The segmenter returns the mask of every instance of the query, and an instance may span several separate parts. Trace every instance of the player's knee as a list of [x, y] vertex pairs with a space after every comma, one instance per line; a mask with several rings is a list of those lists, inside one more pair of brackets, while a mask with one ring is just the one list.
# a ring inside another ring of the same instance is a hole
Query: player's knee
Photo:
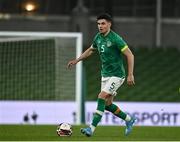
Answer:
[[99, 93], [98, 98], [100, 98], [105, 99], [105, 100], [109, 98], [110, 95], [107, 93], [103, 91]]
[[112, 100], [106, 99], [106, 103], [105, 101], [106, 106], [108, 106], [112, 104]]

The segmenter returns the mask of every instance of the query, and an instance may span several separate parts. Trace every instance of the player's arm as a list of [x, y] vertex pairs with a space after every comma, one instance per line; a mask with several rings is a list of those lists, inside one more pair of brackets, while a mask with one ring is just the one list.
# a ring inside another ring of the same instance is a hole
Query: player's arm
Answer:
[[92, 55], [95, 50], [96, 49], [92, 47], [92, 44], [88, 49], [83, 52], [79, 58], [72, 60], [68, 62], [67, 67], [69, 70], [74, 64], [75, 66], [78, 62], [83, 60], [87, 58], [91, 55]]
[[130, 49], [129, 49], [127, 45], [121, 50], [124, 55], [125, 55], [127, 59], [128, 69], [127, 84], [130, 85], [134, 85], [135, 84], [133, 72], [134, 68], [134, 56]]

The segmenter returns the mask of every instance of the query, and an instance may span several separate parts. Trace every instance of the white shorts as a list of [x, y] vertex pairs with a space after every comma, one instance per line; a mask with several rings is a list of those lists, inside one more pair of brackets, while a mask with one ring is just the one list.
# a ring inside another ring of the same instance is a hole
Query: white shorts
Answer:
[[116, 92], [118, 88], [122, 85], [125, 79], [126, 78], [121, 78], [113, 76], [114, 77], [102, 77], [101, 80], [101, 91], [103, 91], [114, 96], [116, 96], [117, 92]]

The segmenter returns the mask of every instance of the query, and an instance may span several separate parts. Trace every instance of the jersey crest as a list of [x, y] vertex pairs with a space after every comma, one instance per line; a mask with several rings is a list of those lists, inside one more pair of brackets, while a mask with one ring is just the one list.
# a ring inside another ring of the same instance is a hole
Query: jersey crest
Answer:
[[107, 41], [106, 46], [107, 44], [107, 48], [108, 47], [112, 46], [112, 42], [111, 41]]

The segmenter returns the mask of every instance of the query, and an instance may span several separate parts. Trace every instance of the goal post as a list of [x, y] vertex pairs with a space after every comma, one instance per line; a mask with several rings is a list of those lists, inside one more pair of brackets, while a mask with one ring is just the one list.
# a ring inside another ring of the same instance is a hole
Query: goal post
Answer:
[[[63, 54], [62, 52], [56, 44], [61, 44], [60, 42], [62, 41], [68, 44], [70, 42], [63, 40], [66, 39], [73, 39], [75, 40], [75, 44], [73, 48], [77, 48], [75, 50], [75, 54], [74, 58], [78, 58], [82, 53], [83, 48], [82, 45], [82, 33], [59, 32], [18, 32], [6, 31], [2, 31], [4, 32], [0, 32], [1, 41], [5, 40], [9, 40], [17, 38], [22, 38], [20, 39], [27, 38], [33, 38], [37, 39], [46, 38], [58, 38], [55, 43], [55, 78], [58, 78], [59, 76], [59, 79], [55, 79], [55, 93], [59, 93], [61, 88], [61, 84], [59, 87], [60, 80], [62, 84], [62, 75], [59, 69], [64, 70], [64, 68], [58, 67], [63, 62], [59, 62], [61, 61], [61, 58], [59, 56]], [[74, 72], [75, 76], [74, 80], [75, 80], [74, 88], [75, 94], [75, 100], [77, 108], [76, 109], [76, 124], [80, 124], [84, 123], [85, 116], [84, 109], [83, 90], [83, 80], [82, 75], [83, 77], [83, 71], [82, 62], [79, 62], [76, 66]], [[74, 51], [69, 51], [71, 50], [64, 49], [64, 52], [67, 54], [72, 52]], [[70, 77], [72, 76], [64, 74], [64, 78], [63, 79], [64, 83], [67, 83], [65, 78], [66, 76]], [[63, 89], [67, 91], [70, 89], [68, 88]], [[72, 94], [72, 92], [67, 92], [70, 94]], [[67, 85], [63, 85], [67, 87], [69, 86]], [[66, 63], [68, 62], [64, 63], [62, 64], [68, 64]], [[66, 60], [70, 60], [72, 59], [68, 59]], [[63, 46], [60, 47], [63, 48]]]

